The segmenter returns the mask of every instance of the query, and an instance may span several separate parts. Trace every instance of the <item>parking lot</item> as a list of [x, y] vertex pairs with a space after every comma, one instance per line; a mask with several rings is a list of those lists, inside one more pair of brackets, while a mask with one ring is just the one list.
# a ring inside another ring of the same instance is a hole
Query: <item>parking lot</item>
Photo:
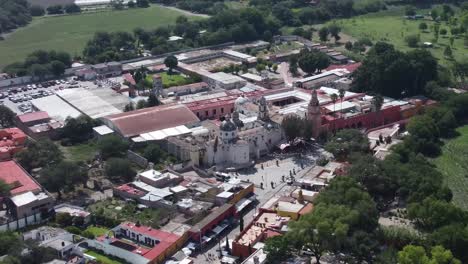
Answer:
[[54, 95], [58, 91], [65, 89], [70, 89], [82, 87], [85, 88], [95, 88], [102, 87], [109, 88], [112, 86], [116, 85], [115, 81], [106, 79], [93, 82], [89, 81], [79, 81], [71, 78], [57, 80], [47, 81], [31, 84], [1, 89], [0, 92], [0, 105], [4, 105], [13, 111], [18, 114], [29, 113], [34, 111], [32, 107], [31, 100], [42, 97]]

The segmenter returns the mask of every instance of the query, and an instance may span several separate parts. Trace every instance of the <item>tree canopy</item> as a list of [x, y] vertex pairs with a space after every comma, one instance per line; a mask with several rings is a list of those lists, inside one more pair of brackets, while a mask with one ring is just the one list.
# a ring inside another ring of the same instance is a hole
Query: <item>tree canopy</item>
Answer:
[[395, 50], [394, 46], [390, 44], [382, 42], [378, 42], [371, 48], [362, 65], [354, 74], [354, 78], [351, 89], [357, 92], [366, 92], [379, 94], [395, 98], [400, 98], [417, 95], [425, 94], [425, 87], [428, 82], [437, 78], [437, 61], [428, 50], [413, 50], [405, 53]]

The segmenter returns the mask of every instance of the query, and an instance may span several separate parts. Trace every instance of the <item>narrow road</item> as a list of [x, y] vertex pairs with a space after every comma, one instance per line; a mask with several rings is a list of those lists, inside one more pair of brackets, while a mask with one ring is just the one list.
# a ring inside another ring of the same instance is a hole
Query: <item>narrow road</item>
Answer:
[[165, 5], [155, 4], [161, 7], [169, 9], [183, 13], [185, 15], [190, 16], [194, 16], [204, 18], [208, 18], [212, 16], [205, 14], [194, 13], [186, 10], [185, 10], [172, 6], [167, 6]]

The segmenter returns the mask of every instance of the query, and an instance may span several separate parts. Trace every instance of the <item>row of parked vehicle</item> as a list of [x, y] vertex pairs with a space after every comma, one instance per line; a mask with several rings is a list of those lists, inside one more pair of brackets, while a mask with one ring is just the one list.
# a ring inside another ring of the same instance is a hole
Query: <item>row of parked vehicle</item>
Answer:
[[27, 101], [38, 98], [46, 96], [53, 95], [54, 93], [53, 91], [39, 90], [39, 91], [27, 94], [17, 95], [10, 95], [9, 94], [8, 99], [14, 103], [22, 102]]

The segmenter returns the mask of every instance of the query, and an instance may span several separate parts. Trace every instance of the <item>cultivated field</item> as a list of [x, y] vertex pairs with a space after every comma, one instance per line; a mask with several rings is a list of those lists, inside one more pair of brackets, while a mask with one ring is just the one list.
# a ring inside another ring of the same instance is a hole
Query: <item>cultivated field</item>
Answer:
[[[159, 6], [154, 5], [148, 8], [139, 8], [130, 10], [116, 11], [105, 11], [97, 13], [89, 13], [85, 14], [50, 17], [35, 18], [31, 24], [14, 32], [8, 36], [6, 40], [0, 42], [0, 68], [11, 63], [24, 59], [26, 55], [38, 49], [67, 51], [74, 55], [80, 55], [87, 41], [92, 38], [93, 34], [97, 31], [131, 31], [137, 27], [148, 29], [153, 29], [159, 26], [175, 23], [176, 18], [182, 14], [178, 11]], [[195, 16], [190, 19], [200, 19]]]
[[[434, 38], [432, 30], [432, 26], [434, 22], [425, 19], [415, 20], [408, 20], [403, 18], [404, 13], [402, 9], [398, 9], [359, 16], [354, 18], [339, 20], [337, 21], [344, 33], [348, 34], [357, 39], [366, 37], [371, 39], [373, 42], [384, 41], [391, 43], [401, 50], [407, 51], [411, 49], [405, 41], [405, 37], [409, 35], [419, 35], [421, 42], [432, 42]], [[446, 46], [449, 45], [450, 29], [443, 21], [440, 25], [440, 29], [446, 28], [448, 33], [445, 37], [440, 35], [437, 43], [434, 47], [429, 49], [435, 57], [439, 59], [439, 63], [447, 65], [451, 62], [444, 58], [443, 53]], [[462, 36], [454, 39], [452, 50], [454, 58], [460, 61], [468, 60], [468, 49], [464, 47]], [[429, 28], [426, 32], [422, 32], [418, 27], [421, 22], [425, 22]], [[428, 12], [428, 10], [418, 11], [418, 14], [423, 14]]]
[[460, 133], [460, 136], [446, 142], [442, 150], [443, 152], [441, 156], [433, 161], [444, 176], [447, 183], [453, 194], [453, 203], [465, 210], [468, 210], [468, 125], [466, 125], [456, 130]]

